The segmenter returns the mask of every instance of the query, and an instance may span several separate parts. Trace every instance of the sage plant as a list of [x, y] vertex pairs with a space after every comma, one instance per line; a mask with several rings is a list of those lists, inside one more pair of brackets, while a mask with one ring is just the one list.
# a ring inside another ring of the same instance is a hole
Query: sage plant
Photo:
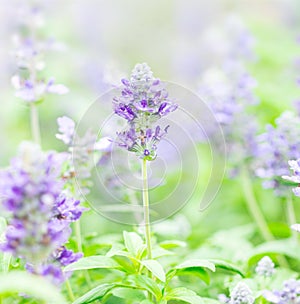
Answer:
[[11, 253], [13, 256], [21, 258], [26, 262], [26, 267], [29, 271], [40, 275], [49, 276], [54, 283], [61, 283], [66, 277], [63, 273], [61, 267], [74, 262], [83, 256], [81, 253], [75, 253], [65, 247], [71, 233], [70, 223], [78, 220], [81, 216], [85, 208], [81, 207], [78, 200], [73, 199], [64, 188], [64, 182], [61, 176], [61, 171], [62, 165], [65, 160], [65, 155], [53, 152], [46, 153], [41, 150], [39, 145], [29, 142], [23, 142], [20, 146], [18, 156], [13, 159], [9, 168], [1, 171], [0, 176], [0, 193], [2, 197], [2, 202], [4, 207], [11, 216], [8, 222], [9, 225], [5, 235], [5, 241], [1, 246], [2, 251]]
[[127, 127], [125, 131], [117, 132], [117, 136], [115, 141], [118, 146], [136, 154], [142, 161], [143, 198], [144, 214], [145, 234], [148, 258], [151, 259], [151, 237], [149, 207], [148, 182], [147, 169], [147, 161], [154, 161], [157, 155], [157, 146], [162, 139], [167, 134], [168, 126], [163, 129], [158, 125], [159, 119], [176, 110], [177, 106], [169, 96], [164, 84], [158, 79], [153, 77], [153, 74], [150, 68], [146, 63], [142, 63], [135, 66], [129, 79], [122, 79], [121, 93], [113, 98], [113, 107], [115, 114], [123, 118], [127, 121]]

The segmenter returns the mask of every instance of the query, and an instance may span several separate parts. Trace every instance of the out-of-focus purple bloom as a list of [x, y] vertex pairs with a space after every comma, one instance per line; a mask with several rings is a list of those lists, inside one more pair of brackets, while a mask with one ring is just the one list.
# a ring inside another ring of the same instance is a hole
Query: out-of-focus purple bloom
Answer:
[[239, 282], [233, 289], [230, 294], [230, 304], [250, 304], [254, 303], [255, 298], [254, 300], [253, 294], [251, 290], [245, 283], [241, 282]]
[[68, 88], [61, 84], [55, 84], [53, 79], [51, 79], [46, 83], [43, 81], [21, 80], [18, 75], [13, 76], [11, 81], [13, 85], [16, 90], [15, 96], [22, 99], [27, 102], [37, 102], [43, 100], [46, 93], [49, 93], [61, 95], [65, 94], [69, 91]]
[[300, 159], [296, 159], [298, 160], [292, 160], [288, 161], [290, 168], [293, 171], [294, 175], [292, 176], [285, 176], [287, 175], [282, 176], [282, 178], [291, 182], [297, 183], [298, 184], [296, 188], [293, 189], [293, 191], [296, 196], [300, 196]]
[[[55, 84], [53, 77], [46, 81], [38, 74], [45, 68], [45, 64], [43, 60], [43, 56], [45, 51], [52, 48], [55, 48], [55, 43], [54, 39], [47, 39], [45, 40], [39, 37], [38, 31], [42, 24], [43, 24], [41, 16], [41, 8], [32, 4], [23, 7], [21, 9], [19, 29], [18, 33], [14, 35], [15, 50], [16, 62], [19, 69], [22, 72], [12, 77], [12, 83], [16, 90], [16, 97], [20, 98], [29, 103], [42, 101], [47, 93], [55, 94], [65, 94], [68, 92], [68, 88], [61, 84]], [[24, 73], [24, 69], [26, 77], [25, 78], [21, 77]]]
[[65, 246], [61, 246], [54, 252], [52, 254], [45, 263], [38, 265], [34, 265], [27, 263], [26, 268], [29, 272], [41, 275], [49, 278], [50, 281], [56, 285], [63, 283], [71, 274], [70, 272], [63, 272], [62, 268], [79, 260], [83, 255], [82, 253], [75, 253], [71, 250], [67, 250]]
[[[253, 115], [249, 114], [249, 106], [256, 105], [259, 101], [254, 92], [257, 85], [256, 81], [246, 70], [245, 63], [254, 59], [253, 44], [253, 38], [241, 20], [235, 16], [230, 16], [226, 21], [222, 30], [217, 31], [217, 35], [214, 41], [210, 41], [218, 51], [217, 56], [218, 64], [221, 68], [213, 65], [202, 72], [201, 79], [201, 84], [198, 90], [200, 94], [208, 104], [214, 114], [215, 118], [222, 128], [226, 144], [227, 154], [231, 163], [237, 171], [240, 164], [253, 157], [256, 152], [257, 147], [255, 138], [258, 128], [258, 124], [256, 119]], [[213, 139], [215, 130], [208, 130], [209, 136]], [[220, 39], [223, 43], [220, 49]]]
[[228, 297], [224, 294], [220, 294], [218, 297], [219, 302], [224, 303], [230, 303], [230, 298]]
[[25, 260], [32, 272], [43, 274], [44, 269], [53, 269], [48, 265], [52, 255], [67, 242], [71, 232], [70, 223], [79, 219], [84, 209], [80, 206], [79, 201], [69, 197], [64, 189], [64, 182], [61, 176], [61, 169], [63, 164], [67, 158], [67, 154], [60, 154], [52, 152], [46, 153], [42, 152], [39, 146], [29, 142], [21, 144], [18, 156], [12, 160], [11, 165], [8, 169], [1, 171], [0, 176], [0, 193], [3, 205], [6, 210], [11, 213], [11, 218], [5, 236], [5, 242], [1, 245], [1, 249]]
[[283, 304], [296, 303], [300, 303], [300, 280], [291, 279], [284, 282], [282, 290], [276, 290], [272, 292], [267, 290], [263, 294], [266, 300], [267, 300], [271, 303]]
[[105, 137], [98, 139], [96, 134], [89, 130], [82, 136], [75, 134], [75, 122], [69, 117], [64, 116], [57, 119], [59, 131], [59, 133], [55, 136], [69, 146], [69, 157], [71, 161], [69, 168], [64, 173], [64, 177], [66, 180], [75, 177], [81, 192], [85, 194], [89, 193], [89, 188], [93, 185], [90, 179], [92, 170], [97, 162], [96, 158], [100, 159], [107, 152], [111, 151], [112, 145], [112, 139]]
[[142, 159], [153, 160], [156, 156], [157, 145], [162, 137], [166, 135], [168, 127], [162, 131], [160, 127], [155, 124], [160, 118], [176, 110], [178, 106], [168, 97], [168, 93], [165, 88], [163, 83], [158, 79], [154, 78], [150, 67], [145, 63], [135, 65], [129, 80], [122, 79], [122, 86], [120, 94], [114, 98], [113, 104], [115, 113], [121, 117], [127, 120], [129, 126], [127, 130], [121, 132], [117, 132], [117, 136], [116, 143], [121, 147], [134, 152]]
[[273, 261], [267, 256], [265, 256], [259, 261], [256, 268], [255, 267], [255, 271], [258, 275], [266, 277], [270, 277], [274, 274], [275, 270]]
[[75, 129], [75, 123], [71, 118], [64, 116], [62, 117], [57, 118], [58, 128], [58, 129], [60, 133], [56, 134], [56, 138], [63, 141], [65, 144], [69, 145], [72, 141], [74, 135]]
[[280, 196], [286, 194], [286, 187], [283, 186], [282, 176], [286, 176], [290, 173], [287, 164], [288, 160], [300, 158], [300, 144], [297, 140], [300, 136], [300, 118], [291, 112], [284, 112], [275, 122], [275, 126], [268, 125], [265, 133], [261, 134], [257, 139], [258, 149], [256, 155], [256, 175], [265, 180], [262, 185], [266, 188], [273, 188], [276, 194]]
[[296, 224], [298, 223], [291, 225], [291, 227], [290, 228], [295, 231], [300, 232], [300, 224]]

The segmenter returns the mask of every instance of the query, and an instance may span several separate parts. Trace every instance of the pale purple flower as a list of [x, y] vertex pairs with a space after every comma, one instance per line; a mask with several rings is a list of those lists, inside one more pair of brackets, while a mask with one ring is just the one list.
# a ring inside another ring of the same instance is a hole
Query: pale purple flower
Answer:
[[69, 145], [72, 141], [74, 135], [75, 129], [75, 122], [70, 118], [66, 116], [61, 117], [57, 118], [58, 127], [58, 131], [61, 133], [56, 134], [56, 138], [63, 141], [65, 144]]
[[287, 304], [300, 303], [300, 280], [291, 279], [286, 281], [283, 284], [283, 289], [281, 290], [276, 290], [272, 292], [267, 290], [268, 291], [264, 291], [263, 295], [267, 301], [268, 300], [271, 303], [283, 304]]
[[300, 159], [296, 159], [298, 160], [292, 160], [288, 161], [288, 165], [289, 164], [291, 170], [293, 171], [294, 175], [292, 176], [283, 175], [282, 178], [291, 182], [296, 183], [298, 184], [296, 188], [293, 188], [293, 191], [296, 196], [300, 196], [300, 186], [299, 188], [300, 182]]
[[53, 152], [43, 153], [38, 145], [29, 142], [25, 142], [20, 145], [20, 150], [17, 157], [12, 160], [10, 167], [0, 172], [0, 192], [3, 206], [11, 215], [5, 235], [5, 242], [1, 244], [1, 249], [25, 260], [29, 269], [36, 273], [43, 274], [44, 267], [53, 269], [49, 264], [52, 254], [64, 245], [69, 239], [71, 232], [70, 223], [79, 219], [85, 208], [81, 207], [78, 200], [69, 197], [64, 189], [64, 183], [61, 172], [63, 164], [67, 159], [67, 155]]
[[295, 231], [300, 232], [300, 224], [297, 223], [292, 225], [291, 226], [290, 228]]
[[92, 170], [97, 162], [96, 158], [100, 159], [102, 155], [112, 150], [112, 142], [113, 140], [108, 137], [103, 137], [97, 140], [97, 135], [89, 129], [82, 137], [75, 133], [75, 122], [69, 117], [64, 116], [57, 119], [58, 127], [60, 133], [56, 134], [56, 137], [68, 145], [70, 166], [67, 171], [64, 172], [64, 177], [66, 180], [75, 177], [81, 192], [85, 194], [89, 193], [89, 188], [93, 185], [90, 179]]
[[266, 128], [266, 132], [258, 136], [257, 141], [258, 148], [256, 153], [255, 168], [256, 175], [264, 180], [263, 185], [266, 188], [273, 188], [277, 195], [285, 195], [286, 191], [286, 187], [282, 178], [282, 176], [286, 176], [290, 173], [287, 164], [288, 160], [300, 158], [300, 144], [297, 140], [300, 136], [300, 118], [291, 112], [284, 112], [275, 122], [275, 126], [268, 125]]
[[68, 88], [61, 84], [55, 84], [52, 77], [47, 83], [43, 81], [22, 80], [18, 75], [13, 76], [11, 81], [13, 85], [16, 90], [15, 96], [27, 102], [37, 102], [43, 100], [46, 94], [48, 93], [62, 95], [68, 93]]
[[136, 153], [140, 158], [144, 158], [148, 160], [152, 160], [156, 158], [156, 152], [159, 141], [166, 135], [168, 126], [162, 131], [159, 125], [155, 125], [158, 120], [163, 117], [176, 110], [178, 106], [170, 99], [163, 83], [158, 79], [154, 78], [150, 67], [145, 63], [135, 65], [129, 80], [122, 79], [122, 86], [120, 94], [114, 98], [113, 105], [115, 113], [128, 121], [128, 127], [125, 131], [117, 132], [117, 136], [116, 143], [121, 147]]
[[243, 282], [239, 282], [233, 289], [230, 294], [230, 304], [250, 304], [254, 303], [255, 298], [254, 300], [253, 294], [250, 288]]
[[275, 270], [274, 266], [275, 266], [272, 260], [267, 256], [265, 256], [259, 261], [256, 268], [255, 267], [255, 271], [258, 275], [266, 277], [270, 277], [274, 274]]

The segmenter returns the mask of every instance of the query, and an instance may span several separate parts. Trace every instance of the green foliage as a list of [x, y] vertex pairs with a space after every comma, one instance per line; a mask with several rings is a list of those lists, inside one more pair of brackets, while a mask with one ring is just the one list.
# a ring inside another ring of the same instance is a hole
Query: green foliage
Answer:
[[39, 303], [56, 304], [58, 303], [63, 304], [67, 303], [63, 296], [61, 294], [58, 288], [57, 288], [47, 281], [46, 279], [37, 277], [31, 274], [24, 272], [14, 271], [9, 273], [0, 275], [0, 295], [19, 294], [25, 294], [37, 299]]

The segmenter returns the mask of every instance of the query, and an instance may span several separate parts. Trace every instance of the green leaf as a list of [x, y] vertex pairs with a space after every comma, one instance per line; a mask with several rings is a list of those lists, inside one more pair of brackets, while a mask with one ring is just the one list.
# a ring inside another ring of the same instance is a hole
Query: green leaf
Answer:
[[131, 275], [127, 277], [127, 282], [133, 286], [138, 287], [136, 288], [144, 289], [151, 293], [152, 294], [158, 299], [162, 298], [162, 294], [161, 290], [156, 282], [148, 277], [144, 275]]
[[272, 254], [277, 254], [285, 255], [292, 258], [299, 260], [300, 258], [299, 251], [300, 253], [300, 247], [299, 245], [295, 243], [293, 239], [283, 239], [281, 240], [277, 240], [265, 243], [262, 244], [258, 246], [251, 251], [248, 256], [248, 264], [250, 265], [257, 262], [262, 256]]
[[179, 276], [194, 276], [199, 278], [203, 281], [208, 285], [209, 285], [210, 281], [210, 276], [208, 272], [204, 269], [200, 268], [185, 268], [187, 269], [177, 270], [176, 275]]
[[195, 259], [190, 259], [174, 267], [174, 269], [178, 269], [195, 268], [206, 268], [214, 272], [215, 272], [215, 265], [211, 262], [209, 260]]
[[121, 287], [113, 289], [111, 293], [115, 296], [120, 298], [129, 300], [141, 302], [141, 301], [145, 300], [145, 294], [143, 291], [133, 288], [135, 289], [133, 289], [129, 287], [125, 288], [126, 287]]
[[136, 273], [138, 271], [137, 268], [130, 258], [125, 255], [123, 255], [120, 253], [119, 255], [115, 255], [113, 258], [122, 268], [122, 270], [128, 273]]
[[134, 232], [130, 232], [124, 231], [123, 233], [124, 241], [126, 248], [130, 254], [131, 253], [133, 256], [137, 257], [142, 247], [144, 247], [144, 243], [142, 239], [138, 234]]
[[169, 300], [177, 300], [182, 301], [193, 304], [202, 304], [204, 303], [203, 299], [199, 296], [193, 291], [185, 288], [175, 288], [170, 291], [165, 295], [164, 299]]
[[102, 284], [92, 289], [88, 292], [79, 298], [75, 300], [72, 304], [77, 304], [90, 303], [104, 296], [115, 287], [119, 285], [117, 284]]
[[168, 249], [180, 247], [186, 247], [186, 243], [182, 241], [176, 240], [165, 240], [167, 241], [160, 242], [159, 245], [160, 246], [165, 249]]
[[141, 264], [147, 268], [153, 275], [163, 282], [167, 281], [166, 280], [166, 276], [164, 270], [162, 266], [158, 261], [154, 260], [144, 260], [140, 262], [142, 263]]
[[64, 271], [71, 271], [87, 269], [97, 269], [101, 268], [108, 269], [116, 269], [121, 268], [120, 266], [114, 259], [104, 256], [97, 255], [97, 256], [84, 257], [76, 262], [69, 265], [64, 268]]
[[174, 252], [172, 252], [163, 248], [157, 247], [152, 250], [152, 258], [155, 259], [165, 256], [175, 255], [174, 254]]
[[47, 281], [45, 278], [36, 276], [25, 272], [17, 271], [13, 271], [6, 274], [0, 274], [0, 294], [11, 293], [21, 293], [29, 295], [42, 301], [46, 303], [56, 304], [58, 303], [63, 304], [67, 303], [57, 287]]
[[228, 271], [236, 273], [244, 277], [245, 275], [241, 269], [235, 265], [231, 263], [224, 260], [215, 259], [211, 259], [208, 261], [211, 261], [215, 266], [215, 267], [227, 270]]

